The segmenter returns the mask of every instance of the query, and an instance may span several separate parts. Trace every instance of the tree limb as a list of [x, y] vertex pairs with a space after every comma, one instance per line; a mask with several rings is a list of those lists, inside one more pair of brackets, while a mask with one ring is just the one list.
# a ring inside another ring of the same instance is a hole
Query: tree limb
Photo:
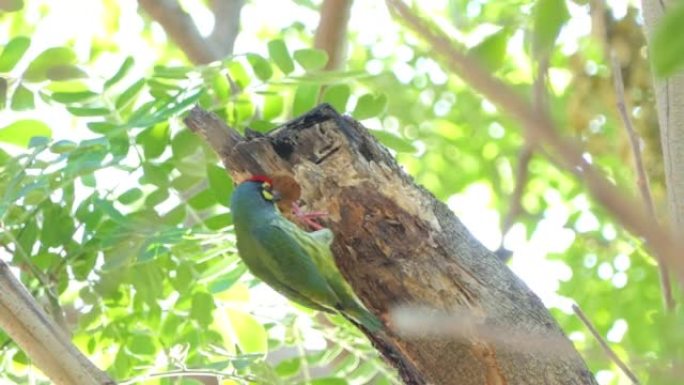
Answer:
[[[374, 334], [362, 329], [382, 356], [397, 369], [404, 383], [409, 385], [442, 384], [479, 385], [483, 384], [530, 385], [597, 384], [581, 358], [540, 301], [505, 265], [471, 235], [448, 207], [412, 181], [391, 156], [360, 123], [340, 115], [328, 105], [321, 106], [263, 136], [244, 138], [213, 115], [195, 107], [184, 121], [188, 127], [205, 138], [218, 153], [234, 180], [238, 182], [253, 174], [271, 175], [285, 173], [293, 176], [301, 187], [302, 199], [310, 210], [328, 212], [323, 224], [335, 234], [332, 250], [339, 269], [366, 307], [385, 323], [385, 330]], [[426, 323], [410, 331], [402, 327], [406, 318], [396, 318], [396, 311], [408, 308], [421, 309], [407, 313]], [[433, 321], [443, 326], [455, 325], [441, 322], [441, 314], [454, 315], [462, 321], [458, 328], [434, 327]]]
[[350, 9], [354, 0], [324, 0], [320, 12], [320, 20], [316, 32], [314, 40], [314, 47], [326, 51], [329, 59], [326, 65], [326, 70], [331, 70], [340, 69], [343, 65], [347, 41], [348, 41], [346, 34], [348, 21], [350, 16]]
[[506, 113], [513, 117], [528, 131], [530, 135], [548, 148], [549, 152], [556, 154], [563, 167], [582, 178], [591, 196], [609, 212], [617, 221], [634, 234], [645, 239], [655, 255], [661, 257], [673, 267], [680, 277], [684, 278], [684, 260], [679, 256], [683, 248], [682, 241], [675, 239], [668, 230], [659, 225], [647, 212], [643, 205], [627, 195], [593, 167], [583, 157], [583, 153], [575, 142], [561, 136], [547, 113], [539, 114], [525, 99], [509, 86], [494, 77], [476, 61], [459, 50], [443, 32], [432, 29], [424, 20], [415, 14], [401, 0], [386, 0], [391, 12], [395, 15], [417, 34], [428, 42], [436, 53], [441, 56], [450, 70]]
[[245, 0], [214, 0], [212, 4], [215, 20], [214, 28], [210, 36], [205, 39], [200, 33], [191, 16], [183, 10], [177, 0], [139, 0], [140, 5], [150, 17], [159, 23], [169, 37], [186, 55], [194, 64], [204, 64], [219, 60], [232, 53], [234, 42], [238, 32], [240, 12]]
[[19, 346], [36, 365], [43, 372], [57, 385], [112, 385], [116, 383], [90, 362], [71, 342], [61, 329], [46, 315], [20, 282], [13, 276], [8, 266], [4, 261], [0, 261], [0, 318], [0, 326]]
[[[684, 167], [681, 167], [684, 163], [684, 72], [681, 71], [667, 78], [654, 78], [654, 85], [661, 138], [669, 207], [670, 221], [678, 237], [684, 238]], [[650, 44], [653, 32], [666, 11], [666, 5], [675, 5], [676, 1], [650, 0], [642, 0], [642, 7], [645, 21], [644, 28], [647, 40]]]

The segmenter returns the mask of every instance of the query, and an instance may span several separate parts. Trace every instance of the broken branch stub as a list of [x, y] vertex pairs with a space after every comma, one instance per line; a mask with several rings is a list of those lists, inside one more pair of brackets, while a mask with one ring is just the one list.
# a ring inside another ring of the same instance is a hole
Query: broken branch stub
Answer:
[[388, 151], [374, 139], [360, 123], [341, 115], [325, 104], [265, 135], [243, 138], [212, 114], [195, 107], [185, 120], [188, 127], [205, 138], [218, 153], [234, 180], [238, 182], [253, 174], [290, 173], [301, 186], [302, 198], [307, 209], [328, 212], [322, 223], [335, 233], [333, 251], [338, 267], [368, 309], [386, 322], [387, 335], [369, 337], [379, 351], [398, 371], [406, 384], [514, 385], [597, 384], [585, 364], [536, 295], [496, 257], [473, 237], [448, 207], [406, 175]]

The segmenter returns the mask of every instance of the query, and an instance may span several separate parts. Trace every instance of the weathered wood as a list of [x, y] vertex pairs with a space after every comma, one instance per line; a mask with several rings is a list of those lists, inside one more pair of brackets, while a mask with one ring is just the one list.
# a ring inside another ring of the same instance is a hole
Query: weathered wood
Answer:
[[[330, 213], [323, 221], [335, 234], [333, 251], [340, 270], [369, 310], [385, 321], [388, 329], [385, 336], [368, 336], [376, 347], [391, 364], [396, 367], [406, 384], [514, 385], [597, 384], [585, 364], [536, 295], [496, 257], [476, 240], [448, 208], [404, 173], [391, 155], [358, 122], [340, 115], [327, 105], [321, 105], [307, 114], [280, 127], [266, 135], [244, 139], [213, 116], [196, 107], [185, 122], [194, 131], [204, 136], [219, 154], [234, 180], [240, 181], [250, 174], [284, 172], [291, 173], [302, 187], [302, 197], [307, 209]], [[414, 327], [404, 328], [407, 313]]]

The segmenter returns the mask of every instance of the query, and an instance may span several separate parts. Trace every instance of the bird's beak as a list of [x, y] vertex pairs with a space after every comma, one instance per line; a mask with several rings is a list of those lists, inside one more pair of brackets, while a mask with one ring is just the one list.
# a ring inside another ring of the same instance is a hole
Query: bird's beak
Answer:
[[280, 200], [283, 198], [281, 193], [280, 192], [276, 190], [273, 190], [271, 191], [272, 199], [275, 202], [281, 201]]

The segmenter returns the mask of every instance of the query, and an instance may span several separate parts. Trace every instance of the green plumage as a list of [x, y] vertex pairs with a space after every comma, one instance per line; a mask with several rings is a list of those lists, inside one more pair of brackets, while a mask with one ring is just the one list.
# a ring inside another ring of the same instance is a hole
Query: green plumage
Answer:
[[330, 248], [333, 238], [332, 231], [325, 229], [310, 233], [304, 231], [281, 215], [270, 196], [269, 191], [264, 194], [264, 182], [248, 180], [237, 187], [233, 194], [231, 204], [239, 254], [246, 265], [254, 275], [291, 300], [310, 308], [330, 312], [339, 312], [364, 326], [371, 332], [381, 330], [381, 322], [360, 304], [349, 285], [337, 269]]

